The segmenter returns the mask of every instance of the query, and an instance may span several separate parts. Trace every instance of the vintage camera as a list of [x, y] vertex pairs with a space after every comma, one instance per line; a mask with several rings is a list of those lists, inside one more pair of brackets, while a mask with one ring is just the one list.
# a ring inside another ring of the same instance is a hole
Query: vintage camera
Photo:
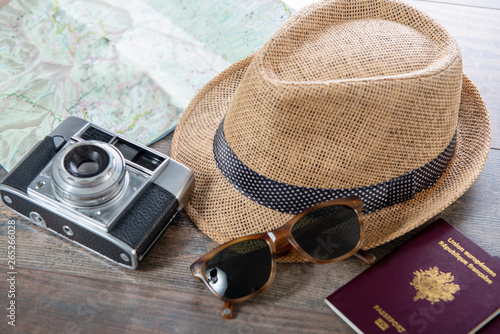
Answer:
[[168, 226], [173, 218], [186, 202], [194, 185], [193, 173], [189, 169], [165, 155], [79, 118], [69, 117], [31, 151], [0, 183], [0, 194], [4, 205], [35, 224], [123, 266], [134, 269]]

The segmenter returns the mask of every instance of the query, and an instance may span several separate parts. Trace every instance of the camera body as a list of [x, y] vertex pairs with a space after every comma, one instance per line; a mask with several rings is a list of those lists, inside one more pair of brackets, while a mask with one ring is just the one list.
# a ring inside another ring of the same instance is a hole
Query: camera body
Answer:
[[165, 230], [171, 221], [186, 203], [194, 184], [194, 176], [190, 170], [167, 156], [79, 118], [69, 117], [32, 149], [0, 183], [0, 197], [4, 205], [33, 223], [127, 268], [134, 269]]

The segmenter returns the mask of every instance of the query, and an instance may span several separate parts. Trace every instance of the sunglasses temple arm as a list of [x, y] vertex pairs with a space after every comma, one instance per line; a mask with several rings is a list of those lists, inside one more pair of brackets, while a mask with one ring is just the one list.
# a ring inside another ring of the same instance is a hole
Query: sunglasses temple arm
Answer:
[[354, 255], [361, 260], [366, 263], [371, 265], [375, 261], [376, 257], [372, 254], [361, 249], [359, 249]]
[[229, 302], [224, 302], [224, 303], [221, 315], [223, 319], [232, 319], [233, 317], [233, 303]]

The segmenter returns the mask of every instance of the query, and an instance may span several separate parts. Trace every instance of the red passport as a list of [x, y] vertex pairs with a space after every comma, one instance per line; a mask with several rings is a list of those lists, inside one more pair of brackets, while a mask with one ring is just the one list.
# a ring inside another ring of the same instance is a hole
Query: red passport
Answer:
[[327, 304], [358, 333], [474, 333], [500, 313], [500, 261], [490, 255], [443, 219], [439, 219], [424, 229], [403, 245], [376, 263], [325, 299]]

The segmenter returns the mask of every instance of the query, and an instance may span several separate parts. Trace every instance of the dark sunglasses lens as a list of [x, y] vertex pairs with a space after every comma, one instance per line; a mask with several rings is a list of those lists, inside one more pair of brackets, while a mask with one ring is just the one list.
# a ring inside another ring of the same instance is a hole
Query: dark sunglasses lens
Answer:
[[222, 250], [210, 259], [205, 268], [205, 272], [208, 282], [215, 291], [220, 295], [227, 298], [235, 299], [247, 296], [263, 287], [268, 281], [271, 275], [272, 263], [271, 250], [267, 242], [255, 239], [240, 242], [232, 245]]
[[358, 243], [360, 238], [361, 229], [357, 214], [352, 208], [341, 205], [332, 205], [315, 210], [301, 217], [292, 227], [292, 236], [303, 250], [315, 259], [322, 260], [330, 260], [345, 255], [354, 249]]

